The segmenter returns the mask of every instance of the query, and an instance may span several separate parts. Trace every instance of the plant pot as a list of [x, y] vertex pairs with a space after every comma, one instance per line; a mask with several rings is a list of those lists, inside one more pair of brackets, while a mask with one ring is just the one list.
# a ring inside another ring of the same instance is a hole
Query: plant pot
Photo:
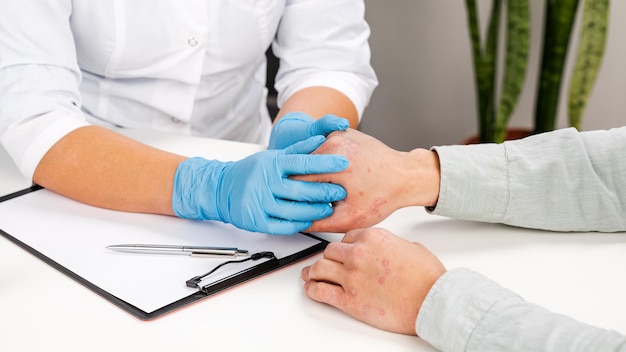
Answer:
[[[508, 140], [512, 140], [521, 139], [527, 137], [533, 134], [533, 130], [529, 128], [523, 128], [511, 128], [507, 129], [505, 140], [510, 141]], [[475, 134], [464, 140], [462, 144], [466, 145], [473, 144], [480, 144], [479, 138], [477, 134]]]

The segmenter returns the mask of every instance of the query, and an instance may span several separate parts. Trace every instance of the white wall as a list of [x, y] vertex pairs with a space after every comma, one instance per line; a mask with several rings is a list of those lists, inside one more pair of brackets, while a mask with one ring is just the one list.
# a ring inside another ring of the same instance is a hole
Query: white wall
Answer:
[[[367, 8], [366, 17], [371, 27], [372, 64], [376, 70], [380, 81], [362, 121], [361, 130], [376, 137], [396, 149], [404, 150], [435, 145], [458, 143], [477, 131], [476, 103], [472, 63], [464, 0], [365, 0]], [[626, 13], [626, 1], [616, 0], [611, 2], [611, 14], [606, 54], [595, 89], [590, 99], [583, 123], [584, 130], [609, 128], [626, 125], [626, 38], [622, 38], [626, 31], [626, 22], [620, 20]], [[541, 43], [540, 32], [543, 22], [544, 0], [531, 0], [532, 23], [530, 60], [526, 85], [517, 108], [510, 122], [510, 126], [532, 127], [535, 94]], [[486, 20], [491, 0], [479, 0], [481, 20]], [[562, 98], [558, 127], [567, 127], [565, 102]], [[564, 84], [570, 83], [567, 76]]]

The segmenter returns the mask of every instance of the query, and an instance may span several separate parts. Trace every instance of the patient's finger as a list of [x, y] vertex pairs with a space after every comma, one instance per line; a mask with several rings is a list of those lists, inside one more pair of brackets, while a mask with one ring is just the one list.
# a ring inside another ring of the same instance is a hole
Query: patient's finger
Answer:
[[362, 228], [358, 228], [349, 231], [345, 234], [342, 240], [343, 243], [353, 243], [357, 241], [362, 235], [364, 233], [369, 229]]
[[321, 303], [325, 303], [345, 311], [345, 296], [343, 288], [340, 286], [324, 282], [311, 281], [307, 281], [304, 286], [304, 290], [306, 295], [310, 298]]
[[335, 283], [335, 284], [342, 285], [344, 280], [344, 273], [342, 264], [331, 260], [325, 259], [320, 259], [308, 268], [303, 269], [302, 275], [303, 281], [319, 281]]
[[345, 259], [346, 255], [346, 251], [349, 249], [350, 245], [345, 243], [331, 242], [327, 246], [323, 253], [323, 258], [334, 261], [339, 263], [343, 263]]

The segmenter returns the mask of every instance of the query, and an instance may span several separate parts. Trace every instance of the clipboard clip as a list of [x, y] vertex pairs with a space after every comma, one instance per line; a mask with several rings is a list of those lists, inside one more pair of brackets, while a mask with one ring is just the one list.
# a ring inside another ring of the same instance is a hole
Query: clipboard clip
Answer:
[[204, 292], [205, 288], [202, 284], [203, 279], [212, 274], [220, 268], [228, 264], [239, 263], [245, 262], [251, 260], [259, 260], [263, 258], [266, 258], [276, 262], [279, 260], [276, 257], [273, 252], [265, 251], [253, 254], [247, 258], [239, 260], [232, 260], [224, 262], [218, 265], [208, 272], [204, 274], [194, 277], [186, 281], [186, 286], [192, 288], [198, 289]]

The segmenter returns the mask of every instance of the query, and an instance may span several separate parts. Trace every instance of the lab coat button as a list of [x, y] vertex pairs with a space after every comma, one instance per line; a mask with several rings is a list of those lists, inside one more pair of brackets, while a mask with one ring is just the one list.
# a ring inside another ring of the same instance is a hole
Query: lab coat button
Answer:
[[188, 40], [188, 45], [192, 47], [195, 47], [198, 43], [197, 39], [194, 37], [190, 37]]

